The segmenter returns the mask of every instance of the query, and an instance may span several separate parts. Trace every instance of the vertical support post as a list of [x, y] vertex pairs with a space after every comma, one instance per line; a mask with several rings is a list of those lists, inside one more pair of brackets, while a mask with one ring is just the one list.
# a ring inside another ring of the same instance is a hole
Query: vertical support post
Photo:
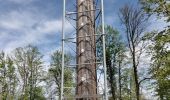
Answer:
[[101, 5], [102, 19], [102, 32], [103, 46], [103, 60], [104, 74], [104, 92], [105, 100], [108, 100], [107, 91], [107, 74], [106, 61], [106, 56], [105, 43], [105, 35], [104, 22], [104, 4], [103, 0], [101, 0]]
[[64, 88], [64, 65], [65, 67], [64, 62], [64, 52], [65, 54], [64, 49], [64, 45], [65, 31], [65, 8], [66, 0], [63, 0], [63, 13], [62, 26], [62, 66], [61, 79], [61, 91], [60, 100], [63, 100], [64, 92], [63, 94]]

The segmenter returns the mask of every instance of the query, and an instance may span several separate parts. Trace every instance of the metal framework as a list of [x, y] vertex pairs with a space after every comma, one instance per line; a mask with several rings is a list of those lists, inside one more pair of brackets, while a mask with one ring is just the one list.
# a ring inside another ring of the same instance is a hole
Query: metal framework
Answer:
[[[67, 9], [67, 5], [66, 0], [63, 0], [63, 13], [62, 34], [62, 65], [61, 86], [61, 95], [60, 99], [63, 100], [104, 100], [108, 100], [107, 91], [107, 87], [106, 66], [105, 45], [105, 40], [104, 21], [104, 9], [103, 0], [71, 0], [76, 2], [75, 6], [76, 10], [74, 11], [70, 11], [70, 9], [66, 10]], [[66, 66], [64, 62], [65, 58], [64, 57], [65, 53], [66, 43], [72, 43], [76, 44], [74, 45], [69, 44], [70, 50], [73, 50], [75, 53], [75, 64], [67, 65]], [[75, 86], [69, 87], [64, 86], [64, 76], [65, 68], [73, 69], [75, 73], [73, 74], [75, 83]], [[102, 47], [102, 59], [97, 59], [96, 49], [96, 45], [98, 40], [101, 40], [102, 42], [103, 43], [99, 45]], [[73, 27], [76, 33], [76, 36], [70, 33], [69, 34], [65, 32], [66, 24], [66, 19]], [[103, 73], [103, 83], [99, 82], [99, 78], [100, 78], [98, 73], [97, 70], [101, 65], [102, 67], [101, 69]], [[96, 30], [101, 23], [101, 32], [96, 33]], [[101, 87], [99, 87], [99, 83], [103, 85], [102, 87], [104, 88], [100, 94], [100, 91], [99, 91]], [[68, 88], [71, 95], [69, 95], [64, 92], [68, 90]], [[69, 35], [68, 39], [65, 35]], [[70, 6], [70, 0], [69, 0], [68, 3]]]

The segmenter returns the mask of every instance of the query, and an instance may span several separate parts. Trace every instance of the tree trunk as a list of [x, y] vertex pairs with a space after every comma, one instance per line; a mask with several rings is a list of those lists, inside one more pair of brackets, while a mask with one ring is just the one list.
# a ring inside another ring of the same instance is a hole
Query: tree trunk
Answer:
[[135, 89], [136, 95], [136, 99], [139, 100], [140, 97], [139, 90], [138, 75], [136, 63], [136, 59], [135, 55], [136, 55], [135, 51], [135, 47], [133, 45], [133, 50], [132, 54], [133, 60], [133, 68], [135, 81]]
[[121, 91], [121, 63], [119, 61], [119, 69], [118, 67], [119, 73], [118, 72], [119, 76], [119, 100], [122, 100], [121, 94], [122, 96]]
[[108, 75], [109, 73], [109, 78], [108, 76], [111, 89], [112, 99], [112, 100], [116, 100], [115, 93], [114, 79], [114, 77], [113, 72], [114, 74], [113, 69], [111, 66], [111, 62], [110, 57], [106, 57], [107, 68], [109, 69], [108, 72], [109, 70]]

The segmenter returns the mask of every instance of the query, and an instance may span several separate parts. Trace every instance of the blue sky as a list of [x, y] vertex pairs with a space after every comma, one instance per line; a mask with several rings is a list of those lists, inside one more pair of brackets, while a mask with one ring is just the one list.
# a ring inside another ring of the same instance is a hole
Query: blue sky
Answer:
[[[55, 50], [60, 48], [61, 46], [60, 42], [61, 38], [62, 18], [62, 0], [0, 0], [0, 50], [3, 50], [8, 53], [10, 52], [17, 47], [20, 47], [25, 46], [29, 44], [32, 44], [39, 47], [39, 48], [45, 55], [46, 59], [48, 59], [48, 55]], [[105, 10], [105, 24], [107, 24], [111, 25], [119, 30], [122, 30], [121, 25], [119, 21], [118, 14], [119, 8], [121, 8], [124, 4], [128, 3], [129, 4], [135, 4], [139, 1], [137, 0], [104, 0]], [[72, 29], [71, 25], [66, 25], [66, 32], [68, 32]], [[69, 5], [72, 5], [75, 0], [66, 0], [69, 1]], [[158, 27], [161, 25], [155, 26]]]
[[[22, 47], [27, 45], [30, 44], [37, 46], [40, 50], [45, 56], [44, 59], [48, 60], [49, 59], [49, 55], [55, 50], [61, 48], [61, 40], [62, 18], [62, 0], [0, 0], [0, 50], [2, 50], [8, 53], [9, 53], [13, 50], [18, 47]], [[134, 0], [123, 0], [125, 1], [121, 2], [118, 0], [105, 0], [105, 18], [106, 24], [114, 25], [117, 26], [118, 24], [118, 19], [119, 21], [117, 14], [118, 10], [124, 3], [129, 2], [137, 2]], [[65, 30], [69, 32], [72, 29], [71, 25], [67, 25]], [[76, 1], [75, 0], [69, 1], [69, 5], [74, 5], [72, 4]]]

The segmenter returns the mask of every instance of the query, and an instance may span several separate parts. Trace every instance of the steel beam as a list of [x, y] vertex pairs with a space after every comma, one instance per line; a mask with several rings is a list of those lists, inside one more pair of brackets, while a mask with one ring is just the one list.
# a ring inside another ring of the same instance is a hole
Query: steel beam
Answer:
[[62, 26], [62, 66], [61, 79], [61, 91], [60, 89], [61, 93], [60, 96], [60, 100], [63, 100], [64, 94], [63, 92], [65, 91], [63, 90], [64, 88], [63, 89], [64, 85], [64, 65], [65, 67], [64, 62], [64, 54], [65, 56], [64, 48], [64, 44], [65, 40], [64, 42], [65, 36], [65, 10], [66, 0], [63, 0], [63, 13]]
[[107, 74], [106, 61], [106, 56], [105, 43], [105, 34], [104, 23], [105, 25], [104, 20], [104, 4], [103, 0], [101, 0], [101, 6], [102, 12], [101, 10], [102, 14], [102, 31], [103, 37], [102, 35], [103, 39], [102, 37], [103, 41], [103, 60], [104, 74], [104, 90], [105, 100], [108, 100], [107, 91]]

